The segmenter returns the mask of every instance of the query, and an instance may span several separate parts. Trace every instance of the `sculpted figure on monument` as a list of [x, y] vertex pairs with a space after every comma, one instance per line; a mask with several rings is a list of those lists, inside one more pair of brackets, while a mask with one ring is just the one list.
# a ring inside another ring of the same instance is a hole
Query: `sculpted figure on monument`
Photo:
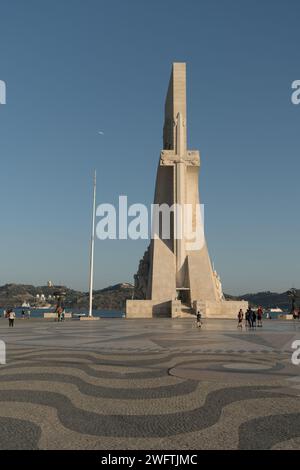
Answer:
[[213, 271], [216, 286], [218, 294], [219, 300], [224, 300], [224, 296], [222, 286], [221, 280], [219, 275], [218, 274], [216, 270]]

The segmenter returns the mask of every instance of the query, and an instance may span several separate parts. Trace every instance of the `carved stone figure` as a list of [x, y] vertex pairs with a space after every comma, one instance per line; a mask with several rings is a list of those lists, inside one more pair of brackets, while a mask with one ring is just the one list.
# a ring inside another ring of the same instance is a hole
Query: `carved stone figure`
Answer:
[[216, 270], [213, 271], [216, 287], [219, 299], [220, 300], [224, 300], [224, 296], [223, 292], [222, 285], [220, 277], [217, 272]]

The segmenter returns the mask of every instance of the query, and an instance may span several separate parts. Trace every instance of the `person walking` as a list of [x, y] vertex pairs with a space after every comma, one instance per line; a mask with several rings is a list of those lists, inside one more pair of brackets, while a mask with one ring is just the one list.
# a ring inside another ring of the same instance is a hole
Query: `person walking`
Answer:
[[196, 318], [198, 319], [196, 321], [198, 329], [199, 327], [200, 329], [202, 325], [201, 318], [201, 313], [198, 309], [197, 316]]
[[238, 313], [238, 323], [237, 327], [242, 329], [242, 325], [244, 314], [243, 315], [243, 311], [241, 308]]
[[9, 313], [8, 317], [9, 321], [9, 327], [14, 327], [14, 321], [16, 317], [16, 315], [14, 311], [12, 310], [10, 310]]

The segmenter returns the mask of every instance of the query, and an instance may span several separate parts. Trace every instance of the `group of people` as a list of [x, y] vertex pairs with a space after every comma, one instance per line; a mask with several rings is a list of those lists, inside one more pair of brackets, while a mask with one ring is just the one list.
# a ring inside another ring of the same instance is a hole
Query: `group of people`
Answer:
[[[263, 311], [262, 307], [257, 307], [259, 308], [255, 311], [250, 307], [249, 306], [245, 314], [245, 327], [251, 329], [253, 329], [257, 327], [262, 327], [262, 323]], [[240, 309], [238, 313], [238, 328], [242, 329], [243, 325], [244, 314], [242, 309]], [[196, 317], [196, 324], [198, 328], [201, 328], [202, 324], [202, 316], [200, 311], [198, 309]]]
[[29, 320], [31, 314], [30, 310], [25, 311], [24, 308], [21, 313], [22, 319], [25, 319], [25, 314]]
[[[8, 309], [3, 311], [4, 318], [7, 318], [9, 321], [9, 327], [14, 327], [15, 320], [16, 318], [16, 313], [12, 310], [14, 309]], [[56, 321], [61, 322], [65, 321], [65, 309], [62, 307], [58, 305], [55, 310], [56, 316], [57, 314]], [[27, 317], [29, 320], [31, 312], [28, 310], [23, 309], [21, 312], [21, 318], [24, 319]]]
[[[245, 314], [245, 328], [253, 329], [257, 327], [262, 327], [262, 323], [263, 311], [262, 307], [258, 307], [257, 311], [256, 312], [250, 307], [249, 306]], [[240, 309], [238, 315], [238, 323], [237, 327], [242, 329], [243, 325], [244, 314], [242, 309]]]

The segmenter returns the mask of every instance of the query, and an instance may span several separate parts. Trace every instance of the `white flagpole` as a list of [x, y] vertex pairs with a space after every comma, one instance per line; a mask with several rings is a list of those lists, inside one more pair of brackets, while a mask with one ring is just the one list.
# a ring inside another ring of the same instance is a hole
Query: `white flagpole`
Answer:
[[94, 180], [93, 199], [93, 203], [92, 224], [91, 245], [90, 252], [90, 275], [89, 296], [89, 311], [88, 316], [92, 318], [93, 302], [93, 293], [94, 271], [94, 255], [95, 233], [95, 221], [96, 199], [96, 183], [97, 185], [96, 176], [96, 171], [95, 169], [94, 176]]

